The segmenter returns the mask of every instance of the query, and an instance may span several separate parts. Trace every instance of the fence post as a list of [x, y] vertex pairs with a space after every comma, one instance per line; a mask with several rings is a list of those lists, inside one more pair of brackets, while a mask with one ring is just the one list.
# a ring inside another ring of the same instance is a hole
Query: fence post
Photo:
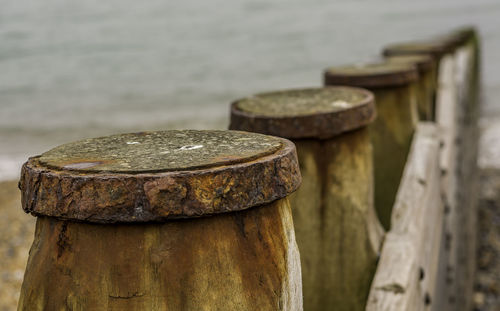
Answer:
[[60, 146], [29, 160], [23, 167], [20, 185], [24, 210], [38, 217], [34, 242], [31, 249], [19, 302], [19, 310], [195, 310], [302, 310], [300, 260], [295, 240], [290, 207], [286, 196], [299, 186], [300, 176], [294, 145], [288, 140], [258, 134], [229, 131], [191, 131], [187, 130], [125, 134], [84, 140]]
[[441, 40], [433, 39], [431, 40], [427, 40], [410, 42], [396, 43], [388, 45], [383, 49], [383, 53], [385, 56], [408, 55], [429, 55], [436, 59], [438, 63], [443, 56], [452, 52], [456, 46], [457, 41], [453, 40]]
[[422, 54], [423, 55], [405, 55], [387, 56], [386, 60], [390, 62], [407, 64], [412, 65], [417, 67], [419, 75], [419, 78], [417, 82], [417, 103], [420, 120], [429, 121], [434, 120], [434, 100], [437, 87], [435, 78], [437, 70], [436, 62], [431, 56]]
[[373, 207], [373, 174], [372, 151], [367, 125], [372, 122], [376, 114], [372, 93], [362, 89], [345, 87], [319, 88], [291, 90], [260, 94], [234, 102], [231, 107], [231, 121], [230, 128], [274, 135], [291, 139], [296, 143], [303, 182], [299, 190], [290, 197], [298, 245], [301, 255], [304, 298], [304, 309], [309, 310], [364, 310], [371, 281], [375, 270], [383, 232]]
[[386, 230], [390, 229], [391, 212], [404, 167], [414, 131], [418, 119], [416, 89], [418, 74], [416, 67], [403, 64], [385, 62], [376, 64], [369, 64], [361, 66], [349, 66], [328, 68], [324, 74], [325, 85], [348, 85], [368, 88], [374, 93], [377, 109], [377, 118], [370, 128], [370, 134], [374, 149], [375, 195], [375, 207], [381, 222]]
[[441, 60], [446, 56], [453, 52], [459, 41], [455, 39], [442, 40], [436, 39], [430, 39], [430, 40], [396, 43], [388, 45], [383, 49], [383, 55], [387, 57], [402, 56], [427, 55], [431, 57], [435, 60], [436, 68], [432, 79], [434, 83], [433, 103], [432, 110], [433, 121], [435, 120], [436, 114], [436, 109], [435, 105], [436, 97], [436, 92], [438, 85], [439, 73], [442, 69], [440, 68]]

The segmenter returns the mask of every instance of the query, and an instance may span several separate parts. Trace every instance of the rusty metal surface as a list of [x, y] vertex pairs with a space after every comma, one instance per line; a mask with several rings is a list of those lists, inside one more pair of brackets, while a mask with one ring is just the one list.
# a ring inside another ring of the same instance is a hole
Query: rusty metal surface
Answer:
[[[272, 143], [263, 138], [259, 157], [248, 157], [243, 160], [237, 156], [228, 160], [230, 154], [224, 153], [224, 161], [213, 159], [217, 166], [184, 170], [140, 173], [131, 167], [132, 174], [123, 171], [116, 173], [107, 171], [89, 172], [54, 168], [43, 164], [40, 156], [31, 158], [23, 166], [19, 185], [21, 190], [23, 210], [36, 216], [43, 215], [72, 220], [100, 223], [165, 221], [169, 219], [194, 217], [241, 210], [267, 203], [284, 197], [297, 189], [301, 181], [295, 148], [292, 142], [279, 138], [270, 138]], [[262, 139], [262, 135], [243, 133], [250, 140]], [[275, 142], [280, 144], [280, 149], [275, 149]], [[262, 153], [266, 150], [271, 150], [271, 154]]]
[[259, 94], [235, 101], [231, 106], [231, 120], [230, 129], [234, 129], [274, 135], [291, 139], [312, 138], [326, 139], [364, 126], [373, 121], [376, 116], [373, 93], [363, 89], [347, 87], [329, 87], [325, 88], [297, 89]]
[[418, 78], [418, 72], [416, 66], [401, 63], [382, 62], [378, 63], [375, 63], [359, 65], [354, 65], [334, 67], [327, 68], [324, 73], [324, 85], [345, 85], [370, 88], [388, 88], [398, 86], [404, 86], [416, 81]]

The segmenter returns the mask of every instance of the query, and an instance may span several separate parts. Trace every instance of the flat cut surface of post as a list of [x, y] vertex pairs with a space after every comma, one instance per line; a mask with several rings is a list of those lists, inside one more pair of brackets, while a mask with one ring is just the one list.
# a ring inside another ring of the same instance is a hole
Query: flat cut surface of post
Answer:
[[327, 69], [324, 73], [324, 77], [325, 85], [344, 85], [360, 87], [371, 89], [374, 88], [383, 88], [408, 85], [408, 83], [416, 81], [418, 77], [418, 73], [414, 67], [407, 64], [384, 62], [379, 63], [374, 63], [333, 67]]
[[444, 55], [451, 52], [455, 47], [455, 45], [445, 41], [441, 40], [428, 40], [424, 41], [419, 41], [398, 43], [392, 44], [385, 47], [382, 53], [387, 56], [400, 55], [405, 55], [424, 54], [431, 55], [437, 59], [441, 58]]
[[93, 172], [140, 173], [178, 171], [212, 167], [248, 161], [274, 152], [282, 146], [282, 142], [271, 137], [265, 136], [256, 136], [250, 137], [246, 134], [226, 131], [218, 131], [216, 135], [211, 131], [173, 130], [166, 132], [150, 132], [125, 134], [89, 139], [63, 145], [42, 154], [38, 160], [41, 164], [53, 169], [80, 172]]
[[391, 213], [411, 142], [412, 136], [418, 119], [417, 96], [417, 84], [418, 74], [416, 66], [387, 62], [372, 64], [361, 66], [349, 66], [328, 68], [324, 74], [325, 85], [342, 84], [369, 88], [374, 94], [377, 110], [377, 119], [369, 127], [371, 139], [373, 145], [375, 180], [375, 207], [382, 224], [387, 231], [390, 227]]
[[370, 284], [375, 268], [383, 232], [373, 207], [373, 180], [372, 147], [366, 127], [374, 118], [376, 113], [372, 93], [362, 89], [346, 87], [329, 87], [303, 90], [291, 90], [260, 94], [237, 101], [232, 105], [231, 128], [277, 135], [293, 139], [297, 149], [303, 182], [299, 190], [290, 196], [298, 246], [301, 253], [304, 305], [305, 310], [364, 310]]
[[365, 90], [357, 88], [341, 87], [331, 87], [330, 88], [302, 89], [280, 91], [260, 94], [234, 102], [231, 107], [231, 123], [230, 128], [261, 133], [294, 139], [305, 138], [329, 138], [369, 123], [376, 117], [373, 101], [373, 95]]
[[287, 196], [299, 186], [301, 180], [294, 144], [287, 140], [259, 134], [231, 131], [167, 131], [126, 134], [86, 140], [61, 146], [31, 159], [24, 165], [20, 185], [24, 210], [38, 216], [34, 240], [31, 248], [18, 306], [19, 310], [268, 310], [302, 310], [302, 293], [300, 260], [295, 238], [291, 211]]

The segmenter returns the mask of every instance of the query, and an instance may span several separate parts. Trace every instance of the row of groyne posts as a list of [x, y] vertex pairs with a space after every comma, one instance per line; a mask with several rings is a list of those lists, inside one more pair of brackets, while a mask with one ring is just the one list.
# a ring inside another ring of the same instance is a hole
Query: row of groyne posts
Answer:
[[469, 310], [471, 302], [475, 246], [476, 157], [479, 79], [479, 41], [474, 28], [463, 28], [425, 40], [386, 46], [379, 61], [371, 64], [328, 68], [324, 73], [325, 87], [268, 92], [235, 101], [231, 106], [231, 131], [176, 130], [115, 135], [84, 140], [62, 145], [26, 161], [21, 172], [22, 209], [38, 218], [20, 296], [18, 310], [391, 310]]

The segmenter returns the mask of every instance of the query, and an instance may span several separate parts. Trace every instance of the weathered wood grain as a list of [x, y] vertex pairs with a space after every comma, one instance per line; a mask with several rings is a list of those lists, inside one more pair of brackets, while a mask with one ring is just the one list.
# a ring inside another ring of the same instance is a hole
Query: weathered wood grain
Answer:
[[[439, 86], [436, 98], [436, 121], [440, 134], [441, 151], [439, 157], [439, 167], [441, 174], [439, 187], [445, 213], [443, 230], [434, 223], [432, 213], [427, 216], [425, 229], [420, 229], [426, 240], [434, 245], [415, 254], [416, 246], [408, 242], [399, 244], [390, 241], [404, 238], [395, 235], [396, 231], [388, 232], [383, 250], [379, 270], [385, 264], [389, 267], [387, 253], [394, 262], [401, 257], [401, 248], [408, 262], [405, 266], [408, 272], [414, 270], [415, 261], [408, 257], [425, 258], [420, 263], [425, 273], [419, 288], [407, 282], [412, 277], [401, 278], [401, 268], [396, 267], [395, 275], [390, 275], [394, 271], [377, 272], [370, 296], [369, 306], [374, 310], [392, 310], [392, 305], [399, 304], [394, 310], [470, 310], [471, 303], [475, 257], [476, 214], [477, 176], [476, 160], [477, 154], [477, 128], [479, 81], [479, 51], [477, 35], [474, 30], [465, 30], [464, 35], [453, 33], [448, 41], [445, 36], [441, 38], [449, 48], [446, 53], [439, 54]], [[389, 298], [379, 292], [374, 296], [375, 283], [382, 279], [399, 279], [399, 284], [407, 284], [411, 294], [395, 295]], [[424, 304], [419, 300], [414, 300], [415, 293], [420, 296], [424, 295]], [[397, 209], [395, 205], [393, 216], [394, 225]], [[404, 200], [411, 203], [411, 196]]]
[[[301, 253], [304, 300], [304, 308], [308, 310], [363, 310], [378, 257], [383, 232], [373, 207], [373, 169], [372, 148], [366, 124], [372, 121], [375, 115], [373, 96], [369, 91], [340, 86], [307, 90], [292, 90], [259, 94], [232, 104], [231, 129], [242, 129], [292, 138], [296, 145], [303, 182], [300, 188], [290, 196], [298, 245]], [[304, 136], [308, 139], [296, 139]]]
[[448, 310], [455, 302], [457, 290], [456, 286], [455, 277], [456, 261], [458, 240], [457, 231], [460, 230], [456, 195], [458, 187], [457, 171], [458, 149], [457, 140], [459, 132], [458, 125], [458, 121], [460, 113], [457, 100], [457, 87], [454, 80], [456, 68], [453, 55], [448, 55], [441, 60], [439, 71], [439, 90], [436, 103], [436, 112], [437, 116], [436, 121], [439, 125], [442, 131], [442, 142], [443, 146], [441, 154], [440, 165], [443, 174], [442, 181], [443, 197], [447, 208], [449, 212], [446, 218], [446, 253], [447, 257], [446, 274], [445, 304]]
[[473, 282], [475, 272], [476, 262], [477, 216], [479, 177], [478, 178], [479, 171], [477, 165], [479, 133], [478, 125], [480, 105], [480, 63], [479, 38], [474, 31], [467, 41], [464, 47], [465, 57], [463, 95], [460, 99], [461, 105], [464, 112], [462, 120], [462, 141], [460, 155], [459, 169], [461, 180], [458, 196], [458, 201], [462, 203], [462, 207], [463, 215], [461, 219], [464, 230], [460, 231], [462, 234], [458, 239], [463, 242], [463, 247], [459, 254], [459, 268], [463, 273], [463, 278], [457, 277], [459, 293], [466, 293], [458, 296], [457, 304], [464, 306], [464, 310], [472, 308]]
[[419, 76], [418, 80], [416, 84], [417, 90], [417, 101], [419, 120], [428, 121], [434, 120], [434, 101], [437, 85], [437, 63], [433, 56], [422, 54], [420, 55], [400, 55], [386, 56], [386, 59], [390, 62], [402, 63], [414, 65], [418, 68]]
[[63, 221], [48, 217], [39, 217], [19, 303], [19, 310], [235, 310], [302, 310], [300, 259], [294, 236], [293, 223], [288, 199], [281, 199], [271, 204], [235, 213], [222, 214], [217, 216], [152, 224], [126, 224], [104, 225]]
[[303, 183], [299, 190], [290, 196], [297, 239], [301, 255], [303, 277], [304, 307], [308, 310], [363, 310], [377, 262], [384, 233], [376, 215], [373, 204], [373, 167], [369, 135], [366, 128], [347, 133], [330, 140], [301, 140], [296, 142]]
[[448, 182], [451, 211], [448, 224], [449, 255], [447, 273], [447, 310], [470, 310], [471, 302], [475, 259], [477, 187], [477, 152], [478, 130], [477, 126], [479, 106], [478, 102], [479, 76], [479, 57], [476, 33], [472, 32], [458, 47], [453, 55], [448, 58], [453, 58], [448, 66], [453, 68], [453, 72], [442, 72], [441, 81], [443, 92], [448, 92], [453, 99], [443, 100], [443, 105], [453, 106], [454, 119], [448, 117], [438, 121], [448, 128], [449, 142], [453, 145], [455, 156], [446, 163], [450, 170], [450, 174]]
[[324, 85], [331, 85], [336, 83], [367, 88], [374, 93], [377, 110], [377, 119], [369, 126], [371, 138], [374, 150], [373, 155], [376, 164], [374, 168], [375, 184], [375, 207], [381, 223], [386, 230], [390, 229], [391, 213], [392, 209], [406, 160], [412, 137], [418, 119], [417, 98], [417, 85], [418, 73], [415, 66], [402, 63], [384, 62], [359, 66], [331, 67], [324, 72]]
[[391, 218], [392, 210], [405, 165], [415, 127], [418, 120], [416, 96], [416, 84], [411, 84], [404, 87], [392, 89], [373, 89], [377, 104], [378, 118], [370, 127], [370, 134], [374, 150], [374, 163], [376, 163], [374, 168], [375, 184], [375, 206], [379, 217], [382, 224], [387, 231], [391, 228]]
[[392, 229], [387, 233], [380, 260], [371, 288], [366, 310], [425, 310], [432, 302], [437, 280], [433, 277], [437, 264], [440, 260], [440, 247], [442, 232], [444, 211], [440, 191], [439, 146], [439, 134], [437, 129], [432, 123], [420, 123], [415, 134], [394, 207], [392, 217]]
[[[31, 158], [24, 167], [20, 184], [25, 210], [33, 212], [32, 206], [36, 206], [37, 226], [25, 274], [18, 306], [18, 310], [295, 310], [302, 310], [302, 298], [300, 260], [296, 243], [290, 206], [287, 197], [300, 183], [300, 174], [294, 145], [289, 140], [252, 133], [229, 131], [169, 131], [163, 132], [125, 134], [82, 141], [56, 148], [40, 157]], [[89, 160], [81, 158], [84, 154], [92, 155], [92, 171], [88, 171]]]

